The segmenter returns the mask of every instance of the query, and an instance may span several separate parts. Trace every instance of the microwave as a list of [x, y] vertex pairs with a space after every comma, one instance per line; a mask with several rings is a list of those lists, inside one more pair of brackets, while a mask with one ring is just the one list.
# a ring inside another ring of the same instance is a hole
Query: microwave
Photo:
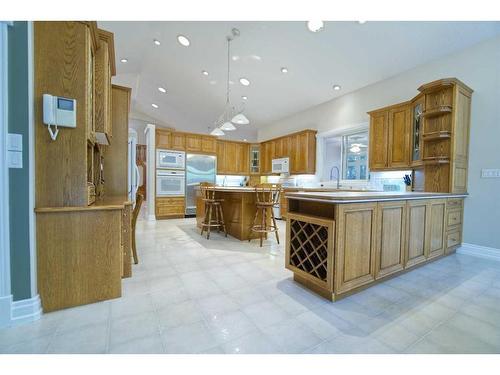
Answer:
[[272, 162], [272, 173], [289, 173], [289, 158], [282, 158], [278, 159], [273, 159]]
[[157, 149], [156, 154], [156, 167], [162, 169], [185, 169], [185, 152], [179, 151], [174, 151], [162, 149]]
[[160, 197], [165, 196], [185, 196], [185, 175], [184, 171], [174, 170], [157, 170], [156, 181], [156, 196]]

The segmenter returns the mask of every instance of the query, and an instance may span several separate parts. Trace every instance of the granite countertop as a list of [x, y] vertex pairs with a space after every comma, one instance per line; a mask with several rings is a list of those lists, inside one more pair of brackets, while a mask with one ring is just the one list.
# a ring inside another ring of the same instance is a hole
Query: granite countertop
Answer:
[[329, 203], [354, 203], [380, 201], [397, 200], [433, 199], [442, 198], [462, 198], [467, 196], [467, 194], [437, 193], [425, 192], [392, 192], [370, 191], [357, 192], [351, 191], [321, 192], [323, 191], [311, 192], [287, 192], [285, 196], [290, 199], [306, 200]]

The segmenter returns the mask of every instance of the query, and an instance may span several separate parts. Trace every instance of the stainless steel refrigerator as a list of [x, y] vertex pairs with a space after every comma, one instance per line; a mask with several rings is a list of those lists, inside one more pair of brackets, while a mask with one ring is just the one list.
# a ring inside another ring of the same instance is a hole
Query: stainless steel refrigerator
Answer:
[[186, 156], [186, 215], [196, 215], [196, 186], [198, 186], [200, 182], [209, 182], [215, 184], [216, 178], [216, 157], [212, 155], [188, 154]]

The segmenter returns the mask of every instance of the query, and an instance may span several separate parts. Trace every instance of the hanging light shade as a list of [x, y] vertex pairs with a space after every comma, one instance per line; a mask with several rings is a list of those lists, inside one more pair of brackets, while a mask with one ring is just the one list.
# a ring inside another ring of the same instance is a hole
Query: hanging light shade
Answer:
[[223, 123], [220, 128], [221, 129], [225, 131], [232, 131], [236, 130], [236, 128], [231, 122], [227, 121]]
[[216, 127], [216, 128], [213, 129], [210, 134], [214, 136], [222, 136], [226, 134], [221, 129]]
[[[240, 125], [244, 125], [249, 124], [249, 120], [242, 112], [242, 110], [237, 110], [231, 105], [230, 100], [230, 61], [231, 63], [230, 55], [231, 57], [230, 51], [231, 41], [232, 41], [241, 34], [238, 29], [233, 28], [230, 35], [226, 37], [227, 45], [227, 64], [226, 97], [226, 101], [225, 105], [224, 110], [215, 123], [217, 124], [221, 124], [217, 130], [224, 131], [231, 131], [238, 130], [234, 124]], [[214, 134], [213, 132], [210, 134]]]
[[234, 123], [238, 124], [245, 125], [249, 124], [249, 121], [247, 117], [242, 113], [238, 113], [233, 117], [231, 121]]

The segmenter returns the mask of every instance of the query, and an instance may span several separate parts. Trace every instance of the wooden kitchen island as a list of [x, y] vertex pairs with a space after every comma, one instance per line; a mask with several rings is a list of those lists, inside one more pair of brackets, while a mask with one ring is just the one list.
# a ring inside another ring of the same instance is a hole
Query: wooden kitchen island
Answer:
[[[256, 199], [255, 188], [249, 187], [228, 187], [216, 186], [212, 188], [216, 191], [216, 199], [224, 199], [222, 206], [227, 233], [232, 236], [240, 240], [246, 240], [258, 238], [258, 234], [251, 231], [256, 211]], [[197, 193], [196, 215], [197, 225], [200, 229], [205, 213], [205, 206], [200, 194], [200, 191], [198, 187]], [[259, 224], [260, 222], [260, 214], [259, 216]]]
[[287, 193], [288, 207], [285, 266], [295, 274], [293, 279], [326, 298], [333, 301], [370, 286], [378, 282], [454, 252], [461, 243], [464, 194], [434, 193], [354, 192], [299, 192]]

